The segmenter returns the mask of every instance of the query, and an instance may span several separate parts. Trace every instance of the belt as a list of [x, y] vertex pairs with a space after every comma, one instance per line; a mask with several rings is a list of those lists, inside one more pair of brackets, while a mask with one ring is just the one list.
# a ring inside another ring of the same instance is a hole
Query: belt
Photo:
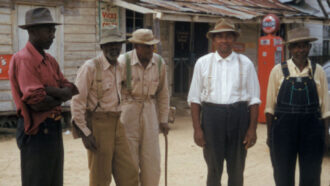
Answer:
[[47, 117], [51, 119], [52, 119], [56, 121], [58, 121], [62, 119], [62, 115], [61, 114], [51, 113], [53, 114], [49, 114], [51, 115]]
[[230, 108], [235, 107], [241, 105], [246, 105], [247, 107], [247, 101], [238, 101], [240, 102], [236, 102], [231, 104], [219, 104], [207, 102], [202, 102], [202, 107], [203, 105], [206, 106], [212, 107], [225, 108]]
[[143, 96], [139, 97], [129, 96], [123, 98], [124, 101], [130, 101], [141, 102], [152, 101], [156, 100], [156, 97], [153, 95], [149, 95], [151, 96]]

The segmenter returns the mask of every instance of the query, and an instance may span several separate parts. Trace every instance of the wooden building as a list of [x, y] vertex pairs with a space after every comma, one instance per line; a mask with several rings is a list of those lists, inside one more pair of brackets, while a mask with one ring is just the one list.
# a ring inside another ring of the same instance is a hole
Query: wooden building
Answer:
[[[70, 81], [74, 81], [78, 68], [88, 59], [96, 56], [100, 51], [99, 45], [100, 29], [112, 25], [117, 25], [128, 39], [133, 31], [139, 28], [151, 28], [157, 37], [161, 39], [161, 44], [157, 46], [157, 52], [161, 54], [167, 62], [170, 93], [174, 95], [186, 95], [188, 90], [195, 60], [212, 50], [211, 42], [205, 36], [206, 32], [221, 18], [228, 18], [237, 23], [242, 35], [237, 42], [236, 49], [248, 56], [257, 66], [258, 39], [261, 34], [260, 23], [263, 16], [269, 13], [277, 14], [284, 24], [279, 32], [284, 38], [288, 24], [310, 22], [321, 24], [328, 23], [326, 19], [314, 16], [278, 2], [278, 0], [271, 0], [265, 1], [261, 0], [247, 1], [236, 0], [226, 1], [211, 1], [203, 0], [193, 1], [189, 0], [183, 1], [145, 0], [41, 0], [0, 0], [0, 59], [1, 63], [0, 70], [0, 115], [5, 116], [15, 114], [15, 107], [11, 95], [9, 82], [6, 73], [10, 56], [25, 46], [28, 38], [26, 32], [16, 26], [25, 23], [25, 11], [31, 8], [40, 6], [49, 8], [55, 20], [63, 24], [57, 27], [56, 37], [52, 46], [49, 51], [58, 61], [63, 73]], [[123, 52], [131, 49], [132, 45], [128, 43], [123, 48]], [[0, 116], [0, 128], [2, 120]]]

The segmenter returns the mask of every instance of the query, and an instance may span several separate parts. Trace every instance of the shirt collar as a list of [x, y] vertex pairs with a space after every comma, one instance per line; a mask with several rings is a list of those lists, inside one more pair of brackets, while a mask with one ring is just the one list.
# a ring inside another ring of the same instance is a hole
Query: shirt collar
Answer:
[[215, 53], [216, 62], [217, 61], [221, 62], [223, 60], [228, 61], [226, 62], [232, 61], [234, 57], [236, 54], [233, 50], [232, 53], [228, 56], [225, 58], [221, 57], [217, 51]]
[[101, 60], [100, 60], [104, 71], [108, 69], [112, 66], [114, 66], [110, 64], [107, 59], [104, 55], [102, 51], [101, 57], [100, 55]]
[[[141, 64], [142, 65], [138, 58], [136, 51], [136, 49], [135, 49], [131, 52], [133, 53], [132, 60], [131, 64], [133, 65], [137, 64]], [[151, 60], [151, 64], [155, 64], [156, 63], [154, 57], [152, 57]], [[149, 67], [149, 64], [148, 65]]]
[[[35, 60], [31, 61], [33, 63], [37, 65], [44, 61], [44, 57], [40, 54], [32, 44], [32, 43], [28, 41], [26, 45], [26, 48]], [[45, 52], [45, 56], [47, 57], [47, 55]]]
[[300, 70], [293, 61], [292, 58], [290, 58], [287, 63], [288, 63], [288, 65], [292, 66], [293, 70], [294, 68], [296, 72], [299, 73], [303, 73], [307, 71], [312, 70], [311, 62], [310, 59], [307, 59], [308, 64], [301, 72]]

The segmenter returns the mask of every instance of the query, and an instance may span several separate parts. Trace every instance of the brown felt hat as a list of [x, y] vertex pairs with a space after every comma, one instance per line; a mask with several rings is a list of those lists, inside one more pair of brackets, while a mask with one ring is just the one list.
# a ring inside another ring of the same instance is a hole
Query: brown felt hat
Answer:
[[206, 36], [207, 36], [207, 38], [211, 39], [213, 34], [224, 32], [233, 32], [236, 36], [237, 37], [241, 36], [240, 35], [240, 34], [235, 27], [235, 25], [231, 22], [228, 20], [224, 19], [220, 19], [216, 24], [213, 30], [209, 31]]
[[312, 42], [317, 40], [317, 38], [310, 35], [310, 32], [308, 28], [303, 27], [299, 27], [288, 31], [287, 36], [287, 40], [286, 44], [294, 43], [299, 42]]
[[19, 25], [20, 28], [25, 29], [26, 29], [31, 26], [46, 24], [56, 25], [60, 25], [61, 23], [54, 22], [54, 21], [48, 8], [35, 8], [27, 11], [25, 15], [25, 24], [23, 25]]

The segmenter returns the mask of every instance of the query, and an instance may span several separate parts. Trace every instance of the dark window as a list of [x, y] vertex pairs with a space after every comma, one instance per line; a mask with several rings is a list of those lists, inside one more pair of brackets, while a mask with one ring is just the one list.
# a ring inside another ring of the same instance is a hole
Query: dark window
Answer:
[[[132, 32], [136, 30], [136, 29], [143, 28], [143, 14], [142, 14], [126, 9], [126, 39], [130, 38], [132, 36]], [[127, 43], [126, 46], [126, 51], [132, 50], [132, 48], [133, 48], [131, 43]]]

